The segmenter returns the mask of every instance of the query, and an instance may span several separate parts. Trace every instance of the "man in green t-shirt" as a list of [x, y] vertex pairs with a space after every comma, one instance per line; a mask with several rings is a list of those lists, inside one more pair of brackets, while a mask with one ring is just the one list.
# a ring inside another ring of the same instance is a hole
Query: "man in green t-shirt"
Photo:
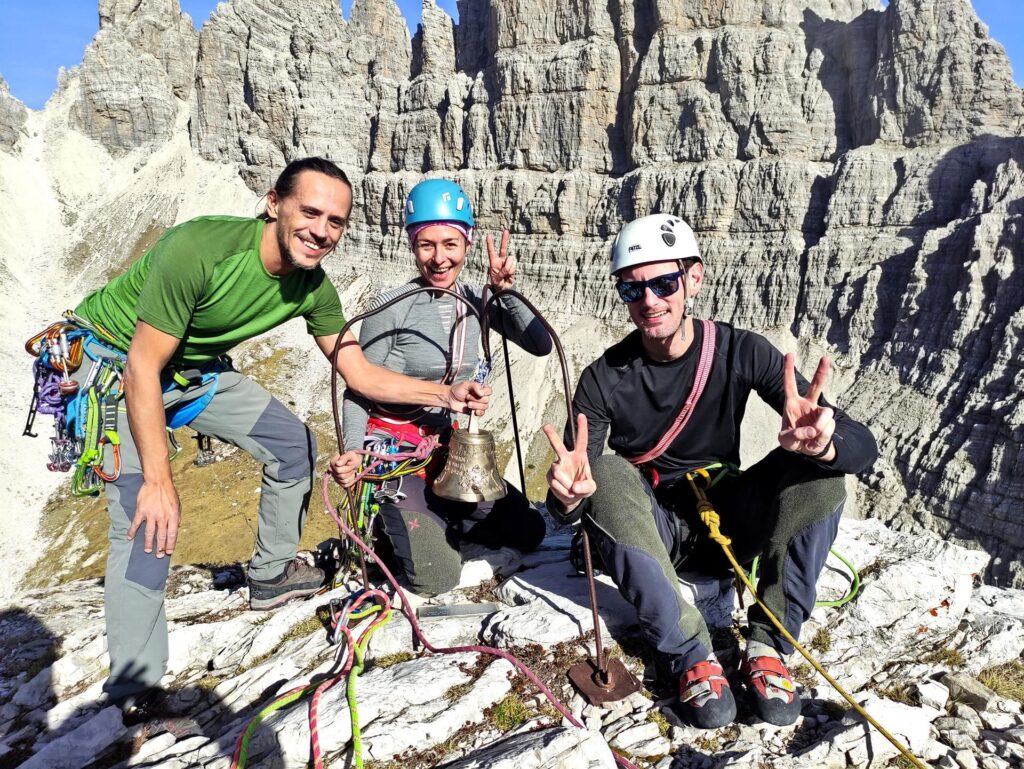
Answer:
[[[129, 430], [121, 429], [120, 474], [106, 486], [111, 528], [105, 587], [105, 613], [111, 674], [104, 687], [111, 701], [126, 706], [155, 690], [165, 670], [168, 655], [164, 587], [180, 521], [179, 498], [172, 479], [166, 437], [169, 419], [184, 414], [195, 430], [243, 448], [264, 463], [257, 541], [248, 576], [252, 609], [268, 609], [317, 590], [325, 580], [323, 572], [295, 556], [308, 505], [316, 456], [315, 437], [295, 415], [254, 381], [232, 369], [223, 355], [235, 345], [300, 315], [328, 360], [345, 321], [338, 295], [320, 265], [338, 244], [349, 221], [353, 190], [343, 171], [328, 160], [309, 158], [289, 163], [267, 195], [266, 212], [260, 218], [204, 217], [176, 226], [126, 272], [81, 301], [76, 314], [110, 332], [127, 352], [123, 385]], [[348, 331], [335, 363], [347, 386], [373, 401], [409, 403], [483, 413], [491, 389], [471, 382], [448, 387], [407, 377], [368, 363], [354, 336]], [[104, 458], [105, 475], [115, 475], [112, 455]], [[84, 380], [88, 365], [75, 374]]]

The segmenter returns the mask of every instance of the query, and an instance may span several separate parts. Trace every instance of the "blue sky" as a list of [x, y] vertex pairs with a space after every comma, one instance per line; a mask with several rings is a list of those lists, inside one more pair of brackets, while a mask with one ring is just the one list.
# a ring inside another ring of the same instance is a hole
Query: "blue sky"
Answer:
[[[13, 94], [34, 110], [41, 108], [55, 88], [58, 68], [80, 64], [86, 47], [98, 29], [98, 3], [93, 0], [47, 0], [40, 2], [25, 0], [0, 0], [0, 72], [7, 81]], [[1017, 84], [1024, 85], [1024, 4], [1021, 0], [973, 0], [973, 4], [982, 21], [988, 25], [992, 36], [1007, 48]], [[217, 5], [217, 0], [180, 0], [181, 6], [199, 27], [210, 15]], [[421, 0], [396, 0], [413, 31], [421, 16]], [[439, 6], [457, 19], [456, 0], [437, 0]], [[348, 18], [353, 0], [340, 0], [343, 13]]]

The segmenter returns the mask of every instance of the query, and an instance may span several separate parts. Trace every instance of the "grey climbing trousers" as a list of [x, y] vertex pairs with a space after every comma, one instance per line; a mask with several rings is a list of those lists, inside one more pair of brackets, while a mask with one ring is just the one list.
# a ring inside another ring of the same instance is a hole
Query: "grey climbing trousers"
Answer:
[[[216, 393], [203, 411], [189, 424], [194, 430], [242, 448], [264, 464], [260, 499], [258, 532], [248, 576], [263, 580], [278, 576], [296, 553], [307, 511], [316, 457], [315, 437], [295, 415], [254, 381], [236, 371], [230, 370], [220, 373]], [[111, 674], [103, 689], [113, 698], [122, 698], [158, 683], [166, 669], [168, 653], [167, 624], [164, 607], [164, 590], [171, 559], [144, 552], [144, 525], [130, 542], [126, 535], [136, 512], [136, 500], [143, 481], [138, 453], [122, 402], [117, 426], [121, 441], [121, 473], [117, 480], [106, 485], [110, 529], [105, 584], [105, 615]], [[212, 383], [172, 389], [164, 394], [164, 408], [172, 408], [204, 396]], [[112, 453], [108, 445], [103, 471], [113, 472]], [[183, 510], [181, 516], [202, 515], [202, 511]]]
[[[583, 519], [607, 570], [625, 599], [635, 607], [642, 632], [673, 676], [679, 676], [709, 654], [712, 647], [708, 629], [698, 610], [683, 599], [675, 575], [682, 570], [726, 578], [731, 571], [720, 545], [711, 541], [696, 514], [696, 499], [686, 480], [654, 490], [638, 469], [617, 455], [603, 455], [590, 463], [597, 488]], [[725, 476], [707, 495], [721, 518], [721, 532], [732, 539], [732, 547], [740, 563], [747, 565], [760, 555], [758, 591], [769, 608], [795, 637], [813, 609], [817, 580], [837, 533], [845, 497], [843, 474], [831, 473], [815, 463], [778, 448], [742, 474]], [[756, 604], [748, 610], [749, 639], [772, 645], [783, 654], [793, 651]]]

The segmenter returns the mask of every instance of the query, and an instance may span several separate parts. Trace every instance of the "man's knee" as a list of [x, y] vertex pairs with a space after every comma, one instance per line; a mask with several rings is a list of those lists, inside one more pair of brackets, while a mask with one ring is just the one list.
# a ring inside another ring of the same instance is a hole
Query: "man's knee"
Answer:
[[646, 498], [643, 482], [636, 468], [620, 456], [612, 454], [604, 454], [591, 461], [591, 472], [597, 488], [590, 500], [590, 517], [601, 526], [614, 525], [621, 520], [628, 519], [625, 501]]
[[311, 477], [317, 454], [316, 440], [314, 434], [295, 415], [276, 399], [271, 399], [250, 432], [250, 436], [271, 455], [278, 465], [277, 476], [279, 480], [290, 481], [300, 480]]
[[793, 524], [798, 527], [808, 525], [837, 516], [841, 513], [846, 497], [845, 475], [831, 475], [805, 480], [784, 490], [780, 502], [781, 517], [794, 517]]

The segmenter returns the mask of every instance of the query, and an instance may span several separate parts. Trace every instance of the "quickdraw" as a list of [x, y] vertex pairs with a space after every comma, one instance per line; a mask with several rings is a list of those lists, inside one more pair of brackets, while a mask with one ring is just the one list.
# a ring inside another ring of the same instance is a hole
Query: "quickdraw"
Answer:
[[[121, 374], [121, 365], [105, 362], [112, 359], [107, 358], [95, 363], [93, 369], [97, 373], [91, 385], [87, 385], [69, 405], [69, 415], [74, 405], [75, 418], [67, 420], [69, 425], [81, 437], [80, 454], [75, 464], [71, 487], [72, 495], [86, 496], [98, 493], [104, 482], [117, 481], [121, 470], [120, 438], [117, 432], [119, 401], [124, 394], [119, 385]], [[112, 446], [113, 462], [112, 472], [107, 473], [103, 470], [104, 448], [107, 444]]]

